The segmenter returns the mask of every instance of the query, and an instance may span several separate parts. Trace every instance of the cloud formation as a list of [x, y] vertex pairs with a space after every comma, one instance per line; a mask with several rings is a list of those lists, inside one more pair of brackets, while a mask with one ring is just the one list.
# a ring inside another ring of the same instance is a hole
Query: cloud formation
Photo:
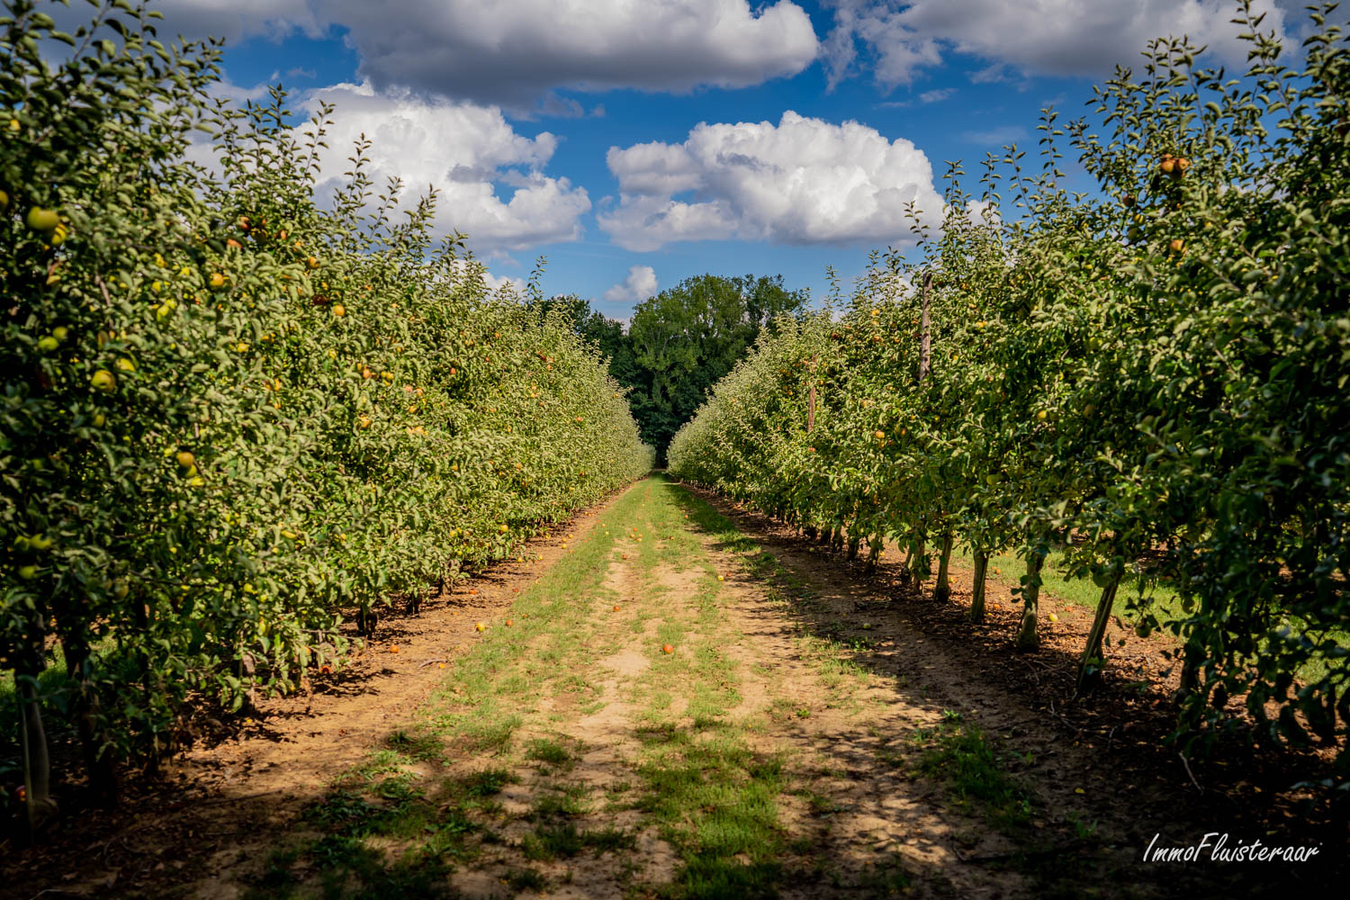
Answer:
[[520, 296], [524, 296], [526, 292], [526, 281], [522, 278], [511, 276], [497, 276], [489, 271], [483, 273], [483, 281], [488, 290], [495, 293], [507, 287]]
[[656, 294], [658, 285], [654, 270], [651, 266], [634, 265], [630, 268], [624, 280], [614, 285], [604, 293], [603, 300], [613, 302], [639, 302]]
[[345, 39], [361, 54], [360, 75], [378, 88], [403, 87], [434, 95], [501, 105], [517, 111], [572, 112], [569, 104], [551, 94], [557, 87], [599, 91], [621, 88], [681, 92], [704, 86], [740, 88], [798, 73], [816, 59], [821, 49], [809, 17], [799, 5], [785, 0], [753, 10], [749, 0], [688, 0], [656, 3], [637, 0], [516, 0], [506, 3], [477, 0], [381, 0], [178, 0], [166, 12], [165, 30], [199, 36], [211, 33], [233, 40], [256, 34], [279, 36], [299, 30], [313, 36], [335, 26], [346, 31]]
[[618, 202], [604, 204], [597, 220], [615, 243], [630, 250], [651, 251], [671, 242], [732, 238], [799, 244], [872, 242], [897, 243], [910, 237], [905, 205], [913, 200], [929, 222], [939, 221], [943, 202], [934, 190], [931, 164], [923, 152], [906, 139], [889, 140], [874, 129], [852, 121], [838, 125], [786, 111], [778, 123], [699, 124], [682, 144], [649, 143], [608, 150], [607, 163], [621, 186]]
[[155, 26], [163, 39], [179, 35], [194, 39], [217, 36], [232, 44], [249, 37], [261, 36], [276, 39], [298, 32], [313, 38], [323, 37], [328, 30], [329, 20], [322, 12], [323, 4], [312, 4], [304, 0], [174, 0], [155, 4], [155, 8], [164, 14], [164, 20]]
[[543, 169], [557, 147], [557, 138], [545, 130], [532, 138], [517, 134], [498, 109], [462, 102], [421, 99], [407, 92], [378, 93], [369, 85], [342, 84], [305, 93], [302, 104], [312, 113], [323, 100], [337, 105], [327, 136], [328, 149], [321, 152], [320, 194], [345, 184], [354, 142], [363, 135], [370, 140], [368, 171], [378, 192], [390, 176], [401, 177], [409, 199], [434, 186], [438, 193], [435, 226], [440, 233], [466, 232], [474, 249], [493, 254], [549, 242], [575, 240], [581, 236], [580, 216], [592, 208], [586, 191], [565, 178], [545, 175]]
[[[984, 81], [1006, 79], [1008, 67], [1021, 75], [1092, 76], [1110, 72], [1116, 63], [1136, 67], [1148, 42], [1159, 36], [1188, 34], [1196, 44], [1207, 45], [1224, 63], [1241, 64], [1247, 53], [1236, 37], [1245, 29], [1230, 22], [1236, 11], [1232, 0], [1030, 0], [1016, 4], [1000, 0], [833, 0], [835, 25], [824, 43], [827, 68], [832, 85], [860, 69], [860, 49], [878, 86], [888, 89], [912, 83], [923, 70], [939, 67], [950, 53], [967, 54], [993, 63], [982, 71]], [[1268, 14], [1261, 29], [1284, 31], [1285, 14], [1275, 0], [1253, 0], [1253, 11]]]

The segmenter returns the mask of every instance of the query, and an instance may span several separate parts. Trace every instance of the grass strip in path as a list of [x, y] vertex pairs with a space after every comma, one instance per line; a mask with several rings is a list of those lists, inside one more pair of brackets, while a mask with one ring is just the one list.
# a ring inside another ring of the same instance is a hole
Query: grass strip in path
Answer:
[[[814, 602], [813, 591], [709, 505], [662, 478], [650, 478], [623, 494], [536, 582], [523, 586], [510, 607], [485, 620], [477, 643], [449, 665], [443, 687], [424, 708], [406, 710], [383, 748], [336, 780], [306, 816], [307, 831], [276, 853], [254, 896], [384, 897], [389, 896], [676, 898], [891, 896], [919, 882], [960, 892], [989, 878], [964, 866], [943, 844], [953, 833], [1010, 812], [1021, 797], [977, 734], [942, 723], [940, 711], [906, 695], [900, 682], [877, 677], [854, 662], [869, 647], [832, 632], [810, 633], [791, 612], [795, 604]], [[932, 799], [950, 779], [949, 804]], [[945, 868], [914, 881], [935, 860]]]

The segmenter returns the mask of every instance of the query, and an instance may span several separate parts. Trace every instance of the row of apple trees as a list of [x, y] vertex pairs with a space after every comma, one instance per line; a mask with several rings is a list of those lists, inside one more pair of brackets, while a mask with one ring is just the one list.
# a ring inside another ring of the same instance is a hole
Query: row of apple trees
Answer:
[[[396, 597], [411, 602], [482, 563], [519, 554], [522, 541], [648, 471], [652, 458], [604, 361], [563, 322], [530, 314], [516, 298], [486, 291], [482, 267], [458, 251], [458, 238], [432, 246], [434, 195], [400, 205], [399, 184], [372, 185], [362, 145], [355, 149], [344, 185], [316, 205], [326, 108], [305, 128], [289, 127], [283, 94], [239, 112], [210, 100], [218, 49], [214, 44], [162, 44], [144, 10], [116, 1], [98, 8], [98, 20], [69, 35], [29, 2], [12, 0], [0, 25], [0, 383], [0, 667], [16, 673], [28, 807], [38, 819], [50, 805], [42, 710], [59, 708], [78, 729], [94, 784], [109, 793], [114, 761], [164, 750], [181, 731], [185, 699], [209, 698], [236, 709], [259, 693], [294, 690], [314, 669], [336, 666], [347, 648], [338, 626]], [[39, 676], [61, 654], [72, 687], [39, 697]]]
[[[1241, 720], [1259, 742], [1338, 745], [1343, 754], [1350, 709], [1347, 657], [1350, 487], [1350, 255], [1345, 252], [1350, 222], [1350, 51], [1342, 34], [1317, 15], [1297, 69], [1282, 66], [1280, 44], [1249, 17], [1250, 70], [1239, 80], [1196, 65], [1196, 51], [1184, 41], [1156, 41], [1140, 74], [1124, 70], [1096, 91], [1092, 119], [1060, 128], [1052, 111], [1043, 115], [1040, 170], [1017, 151], [986, 161], [979, 198], [961, 192], [959, 166], [950, 172], [942, 230], [930, 236], [914, 210], [918, 260], [878, 255], [845, 308], [784, 325], [723, 381], [671, 446], [671, 472], [742, 499], [874, 559], [886, 537], [908, 548], [908, 570], [923, 579], [937, 558], [936, 592], [948, 594], [947, 565], [953, 546], [969, 548], [977, 572], [972, 617], [984, 617], [984, 578], [990, 554], [1013, 549], [1027, 560], [1017, 645], [1037, 646], [1040, 569], [1050, 548], [1063, 548], [1069, 575], [1095, 579], [1102, 597], [1080, 665], [1079, 690], [1089, 690], [1104, 666], [1103, 634], [1123, 584], [1145, 632], [1161, 626], [1176, 637], [1181, 678], [1178, 736], [1194, 747]], [[1067, 141], [1096, 186], [1086, 194], [1067, 191], [1058, 148]], [[1145, 601], [1140, 561], [1180, 595], [1174, 612]]]

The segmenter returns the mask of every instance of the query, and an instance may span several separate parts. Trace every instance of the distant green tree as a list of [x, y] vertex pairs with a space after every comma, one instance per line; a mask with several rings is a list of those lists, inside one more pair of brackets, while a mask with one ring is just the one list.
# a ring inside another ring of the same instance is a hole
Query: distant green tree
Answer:
[[528, 298], [525, 303], [526, 309], [536, 313], [542, 321], [552, 312], [556, 311], [569, 320], [574, 331], [584, 335], [586, 322], [589, 317], [600, 315], [593, 312], [588, 301], [574, 294], [547, 297]]
[[622, 322], [608, 318], [597, 312], [592, 312], [583, 322], [580, 332], [583, 336], [597, 344], [603, 356], [608, 357], [610, 374], [622, 385], [632, 391], [645, 391], [650, 385], [650, 374], [640, 367], [636, 359], [632, 342]]
[[641, 383], [633, 384], [630, 401], [644, 440], [656, 448], [662, 461], [671, 438], [704, 400], [708, 389], [732, 369], [776, 316], [800, 312], [809, 301], [809, 292], [785, 289], [782, 276], [725, 277], [709, 275], [691, 277], [637, 305], [628, 333], [636, 366], [644, 376]]
[[776, 316], [798, 312], [809, 302], [809, 292], [785, 289], [782, 276], [725, 277], [708, 274], [690, 278], [638, 304], [629, 328], [593, 310], [587, 300], [571, 294], [529, 300], [527, 306], [543, 317], [556, 310], [569, 320], [575, 332], [596, 344], [609, 362], [609, 373], [629, 391], [629, 401], [644, 441], [656, 448], [661, 462], [671, 437], [703, 402], [709, 388], [727, 374], [754, 344], [760, 333]]

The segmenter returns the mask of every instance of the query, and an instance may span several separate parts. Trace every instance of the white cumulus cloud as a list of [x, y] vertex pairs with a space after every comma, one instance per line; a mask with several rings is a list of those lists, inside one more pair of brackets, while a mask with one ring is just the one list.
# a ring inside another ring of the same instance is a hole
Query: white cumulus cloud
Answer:
[[[459, 257], [451, 262], [452, 279], [461, 282], [476, 278], [488, 292], [494, 294], [504, 291], [523, 297], [527, 289], [527, 282], [522, 278], [514, 276], [504, 276], [495, 274], [480, 260], [475, 258]], [[441, 276], [434, 276], [440, 280]]]
[[488, 290], [495, 293], [508, 287], [518, 295], [523, 297], [526, 292], [526, 280], [513, 276], [497, 276], [490, 272], [484, 272], [483, 281]]
[[657, 291], [658, 284], [653, 267], [636, 265], [630, 268], [624, 280], [614, 285], [604, 293], [603, 299], [612, 302], [639, 302], [655, 295]]
[[820, 46], [808, 14], [790, 0], [764, 5], [736, 0], [441, 0], [177, 0], [166, 6], [163, 32], [195, 35], [216, 34], [231, 40], [258, 34], [278, 36], [299, 30], [314, 36], [338, 25], [361, 57], [360, 74], [381, 88], [401, 86], [437, 95], [555, 113], [566, 111], [550, 93], [555, 87], [599, 91], [620, 88], [683, 92], [700, 86], [743, 87], [798, 73], [818, 57]]
[[943, 203], [933, 188], [932, 164], [909, 139], [889, 140], [873, 128], [851, 121], [838, 125], [786, 111], [778, 123], [699, 124], [682, 144], [649, 143], [608, 150], [607, 163], [621, 185], [619, 201], [605, 204], [597, 220], [615, 243], [630, 250], [651, 251], [669, 242], [732, 238], [795, 244], [869, 242], [898, 243], [910, 237], [905, 205], [913, 200], [928, 222], [939, 222]]
[[401, 177], [409, 199], [434, 186], [438, 193], [435, 226], [441, 233], [466, 232], [471, 247], [493, 254], [546, 242], [576, 240], [582, 234], [579, 218], [592, 207], [586, 191], [563, 177], [548, 176], [542, 171], [557, 147], [557, 137], [546, 131], [530, 137], [516, 133], [499, 109], [463, 102], [424, 99], [405, 91], [377, 92], [368, 85], [343, 84], [305, 93], [302, 104], [312, 113], [323, 100], [337, 105], [326, 139], [329, 148], [321, 153], [321, 193], [344, 183], [354, 142], [363, 135], [372, 142], [366, 154], [377, 193], [390, 175]]
[[[1138, 68], [1146, 45], [1152, 38], [1188, 35], [1196, 44], [1207, 45], [1223, 62], [1240, 65], [1246, 59], [1246, 48], [1236, 37], [1246, 29], [1232, 23], [1238, 5], [1231, 0], [1031, 0], [1011, 4], [1005, 0], [835, 0], [835, 26], [825, 41], [825, 54], [832, 84], [858, 69], [859, 49], [865, 50], [876, 82], [886, 88], [911, 83], [921, 70], [941, 65], [948, 53], [966, 54], [995, 64], [982, 70], [984, 81], [1005, 77], [1005, 65], [1024, 75], [1100, 76], [1119, 64]], [[1284, 32], [1285, 14], [1276, 0], [1253, 0], [1253, 11], [1267, 14], [1261, 30]]]
[[971, 199], [967, 201], [966, 210], [969, 221], [973, 224], [980, 226], [997, 226], [1003, 221], [998, 208], [991, 201]]

